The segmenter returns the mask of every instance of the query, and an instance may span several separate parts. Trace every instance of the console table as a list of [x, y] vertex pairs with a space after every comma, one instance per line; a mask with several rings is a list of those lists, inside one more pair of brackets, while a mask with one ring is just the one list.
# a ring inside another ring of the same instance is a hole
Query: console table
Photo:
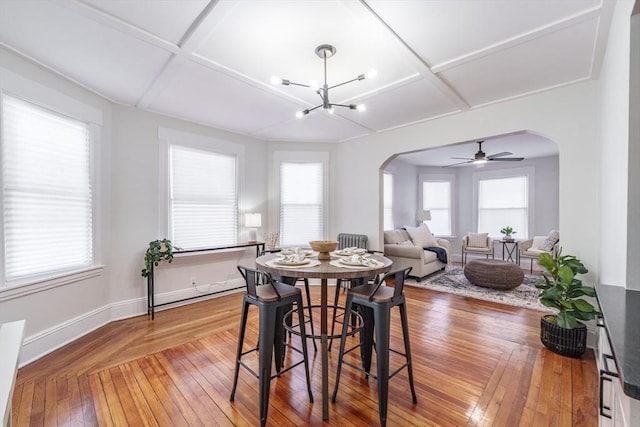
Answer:
[[[155, 304], [154, 266], [152, 262], [149, 274], [147, 278], [147, 295], [148, 315], [151, 315], [152, 321], [155, 317], [155, 308], [167, 305], [204, 297], [235, 289], [240, 289], [241, 287], [220, 291], [212, 292], [172, 301], [159, 304]], [[202, 255], [219, 251], [251, 247], [256, 247], [256, 259], [265, 249], [265, 242], [248, 242], [230, 245], [188, 250], [179, 250], [173, 251], [174, 255], [189, 254], [202, 254]]]

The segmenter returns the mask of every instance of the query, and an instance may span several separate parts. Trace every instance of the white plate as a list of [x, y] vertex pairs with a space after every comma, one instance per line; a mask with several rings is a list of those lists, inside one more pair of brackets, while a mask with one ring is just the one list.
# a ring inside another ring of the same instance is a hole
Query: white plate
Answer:
[[355, 266], [367, 266], [364, 262], [363, 260], [353, 261], [347, 258], [342, 258], [338, 261], [346, 265]]
[[298, 261], [288, 261], [281, 259], [277, 259], [273, 262], [279, 265], [292, 266], [297, 266], [304, 265], [310, 263], [310, 259], [305, 259]]
[[334, 254], [338, 256], [347, 256], [358, 255], [362, 255], [366, 253], [366, 249], [356, 249], [352, 251], [347, 251], [341, 250], [335, 251]]

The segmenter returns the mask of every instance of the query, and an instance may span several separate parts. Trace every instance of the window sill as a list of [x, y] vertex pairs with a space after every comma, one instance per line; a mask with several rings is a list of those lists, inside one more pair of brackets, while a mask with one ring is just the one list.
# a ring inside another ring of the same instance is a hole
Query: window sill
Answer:
[[84, 269], [51, 277], [36, 279], [29, 282], [12, 285], [0, 288], [0, 302], [9, 300], [40, 292], [50, 289], [88, 279], [102, 275], [104, 267], [102, 264]]

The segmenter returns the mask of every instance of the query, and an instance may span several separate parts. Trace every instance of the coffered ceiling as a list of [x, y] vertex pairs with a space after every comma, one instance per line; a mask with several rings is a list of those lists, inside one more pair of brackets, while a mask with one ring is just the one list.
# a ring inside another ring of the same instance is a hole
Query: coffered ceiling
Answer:
[[[0, 43], [24, 55], [115, 102], [196, 122], [265, 140], [339, 142], [572, 83], [597, 78], [607, 35], [613, 2], [597, 0], [322, 0], [254, 0], [250, 1], [160, 0], [0, 0]], [[338, 108], [332, 116], [321, 108], [298, 120], [294, 112], [316, 106], [321, 100], [310, 88], [270, 84], [272, 74], [301, 83], [323, 80], [323, 62], [314, 52], [319, 44], [332, 44], [337, 54], [326, 61], [328, 86], [347, 81], [371, 69], [377, 69], [377, 79], [357, 81], [330, 90], [331, 103], [365, 103], [366, 112]]]

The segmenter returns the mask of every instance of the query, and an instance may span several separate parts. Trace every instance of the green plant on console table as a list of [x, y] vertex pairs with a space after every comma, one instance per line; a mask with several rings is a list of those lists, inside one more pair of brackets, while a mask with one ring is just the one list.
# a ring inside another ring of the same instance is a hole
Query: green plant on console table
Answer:
[[174, 258], [173, 254], [174, 250], [180, 250], [180, 248], [174, 247], [171, 241], [167, 238], [160, 240], [155, 240], [150, 242], [145, 254], [144, 263], [144, 267], [141, 272], [142, 277], [148, 277], [150, 274], [152, 265], [154, 266], [158, 266], [160, 261], [167, 260], [170, 264]]
[[546, 252], [539, 255], [539, 263], [545, 270], [541, 279], [536, 282], [535, 287], [541, 290], [539, 297], [542, 305], [559, 310], [555, 317], [558, 326], [565, 329], [572, 329], [580, 327], [580, 320], [591, 320], [600, 314], [591, 303], [581, 297], [595, 297], [595, 288], [588, 286], [584, 286], [582, 281], [575, 276], [589, 272], [579, 259], [571, 255], [561, 255], [561, 248], [556, 259]]
[[512, 235], [518, 233], [510, 226], [506, 226], [500, 230], [500, 234], [501, 233], [505, 235], [505, 238], [511, 238]]

